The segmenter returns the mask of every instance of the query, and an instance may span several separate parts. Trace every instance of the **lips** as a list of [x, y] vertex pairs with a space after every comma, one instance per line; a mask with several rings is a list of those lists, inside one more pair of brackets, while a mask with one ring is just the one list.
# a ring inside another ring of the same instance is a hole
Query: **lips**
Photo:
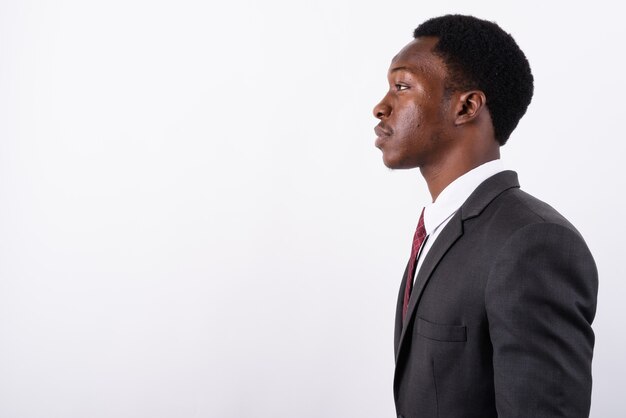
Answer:
[[381, 148], [381, 147], [387, 138], [391, 135], [391, 131], [387, 128], [382, 125], [382, 123], [373, 128], [377, 136], [375, 143], [376, 148]]
[[375, 132], [378, 137], [383, 137], [390, 136], [391, 134], [391, 132], [381, 124], [378, 124], [374, 129]]

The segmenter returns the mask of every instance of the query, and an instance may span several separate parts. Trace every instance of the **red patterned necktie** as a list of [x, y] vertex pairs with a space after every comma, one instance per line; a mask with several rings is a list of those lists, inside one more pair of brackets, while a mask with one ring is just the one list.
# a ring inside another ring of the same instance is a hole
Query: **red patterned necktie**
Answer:
[[424, 224], [424, 209], [423, 209], [420, 216], [413, 240], [411, 255], [408, 268], [403, 302], [402, 319], [404, 321], [407, 311], [412, 288], [417, 262], [417, 256], [420, 248], [426, 237], [426, 232]]

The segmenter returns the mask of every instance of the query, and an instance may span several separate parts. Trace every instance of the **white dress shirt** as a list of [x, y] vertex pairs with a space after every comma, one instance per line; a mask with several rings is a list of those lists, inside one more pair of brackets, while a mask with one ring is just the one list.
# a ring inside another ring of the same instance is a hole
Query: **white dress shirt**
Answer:
[[505, 170], [501, 160], [497, 159], [483, 164], [473, 169], [456, 179], [451, 183], [440, 193], [435, 202], [428, 205], [424, 208], [424, 224], [427, 236], [418, 253], [418, 261], [414, 280], [421, 267], [424, 259], [440, 233], [447, 224], [451, 218], [460, 208], [467, 199], [482, 182], [494, 175]]

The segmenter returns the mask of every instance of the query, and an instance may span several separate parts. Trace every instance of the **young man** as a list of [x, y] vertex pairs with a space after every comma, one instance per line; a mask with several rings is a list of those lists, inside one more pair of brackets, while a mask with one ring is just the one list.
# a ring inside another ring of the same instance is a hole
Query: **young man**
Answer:
[[594, 260], [578, 230], [550, 206], [520, 190], [516, 173], [504, 170], [498, 154], [530, 104], [534, 83], [528, 61], [511, 36], [493, 23], [467, 16], [450, 15], [427, 20], [414, 31], [414, 39], [393, 58], [388, 74], [390, 90], [375, 107], [377, 146], [382, 152], [385, 166], [396, 169], [419, 168], [427, 183], [433, 202], [425, 207], [419, 219], [410, 259], [400, 286], [396, 318], [394, 395], [398, 417], [486, 418], [491, 417], [588, 417], [591, 391], [591, 365], [594, 337], [591, 325], [595, 314], [598, 281]]

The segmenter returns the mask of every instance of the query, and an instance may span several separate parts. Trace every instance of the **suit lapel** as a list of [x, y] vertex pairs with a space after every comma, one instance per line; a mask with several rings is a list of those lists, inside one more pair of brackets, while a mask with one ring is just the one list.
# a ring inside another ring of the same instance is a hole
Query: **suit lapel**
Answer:
[[[399, 357], [408, 326], [412, 323], [412, 318], [416, 310], [425, 287], [436, 267], [447, 252], [463, 234], [463, 221], [479, 216], [489, 203], [506, 190], [519, 186], [517, 175], [514, 171], [504, 171], [493, 176], [481, 183], [451, 219], [434, 242], [425, 258], [417, 275], [410, 299], [406, 317], [403, 323], [398, 318], [401, 314], [396, 315], [396, 331], [395, 335], [396, 349], [396, 363]], [[405, 269], [397, 308], [401, 310], [403, 289], [408, 278]]]
[[[418, 273], [412, 290], [406, 317], [402, 325], [400, 338], [397, 345], [396, 360], [399, 354], [399, 349], [401, 346], [412, 318], [428, 280], [436, 267], [448, 250], [458, 239], [463, 233], [463, 231], [460, 211], [456, 211], [458, 212], [453, 216], [437, 238], [424, 260]], [[408, 279], [405, 271], [405, 278], [403, 284]]]

